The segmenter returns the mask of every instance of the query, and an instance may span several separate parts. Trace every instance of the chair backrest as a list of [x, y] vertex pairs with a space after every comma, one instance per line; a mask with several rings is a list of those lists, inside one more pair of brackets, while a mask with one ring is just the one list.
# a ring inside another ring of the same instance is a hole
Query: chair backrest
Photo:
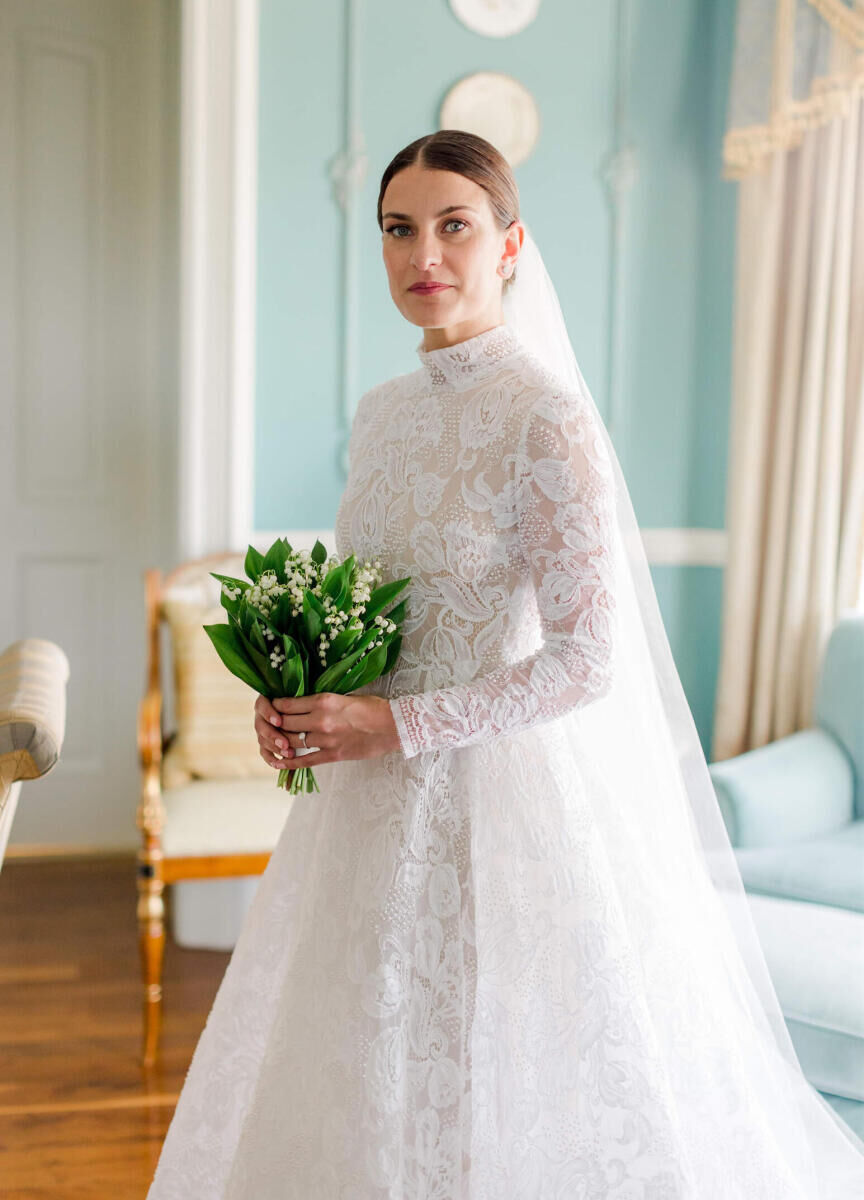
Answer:
[[864, 613], [854, 612], [839, 619], [830, 635], [823, 655], [817, 687], [814, 708], [815, 723], [824, 728], [840, 742], [850, 757], [855, 775], [855, 816], [864, 819]]
[[163, 577], [160, 599], [176, 599], [209, 606], [220, 605], [221, 584], [211, 576], [210, 572], [244, 578], [244, 554], [236, 551], [227, 551], [180, 563]]
[[176, 728], [162, 757], [161, 780], [163, 788], [179, 787], [197, 778], [224, 778], [269, 775], [272, 771], [260, 757], [252, 723], [254, 697], [248, 688], [225, 669], [202, 627], [228, 619], [221, 605], [221, 585], [210, 572], [244, 579], [245, 552], [227, 551], [180, 563], [162, 579], [158, 590], [156, 619], [166, 623], [169, 633], [170, 670], [157, 669], [163, 686], [170, 684], [170, 690], [163, 690], [163, 715], [169, 701]]

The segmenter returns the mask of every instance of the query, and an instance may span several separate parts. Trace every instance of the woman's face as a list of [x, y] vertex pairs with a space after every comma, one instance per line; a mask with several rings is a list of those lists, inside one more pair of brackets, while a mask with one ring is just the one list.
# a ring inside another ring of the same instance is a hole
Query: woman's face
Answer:
[[[415, 164], [398, 172], [386, 187], [382, 204], [382, 248], [391, 296], [405, 319], [430, 331], [425, 340], [427, 349], [461, 340], [501, 322], [502, 268], [513, 268], [524, 237], [524, 228], [518, 221], [504, 231], [496, 224], [485, 189], [456, 172], [424, 168]], [[431, 291], [411, 290], [415, 285], [433, 281], [447, 286]]]

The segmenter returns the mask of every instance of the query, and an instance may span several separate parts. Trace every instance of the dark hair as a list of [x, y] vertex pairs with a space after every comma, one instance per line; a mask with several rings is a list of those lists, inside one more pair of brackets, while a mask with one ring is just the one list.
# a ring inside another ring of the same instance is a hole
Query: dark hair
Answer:
[[[395, 155], [383, 173], [380, 185], [377, 207], [378, 227], [383, 230], [383, 197], [389, 183], [395, 175], [406, 167], [417, 164], [423, 168], [451, 171], [462, 175], [484, 188], [488, 196], [494, 219], [501, 229], [507, 229], [519, 216], [519, 195], [514, 175], [508, 161], [493, 144], [478, 135], [458, 129], [444, 129], [419, 137]], [[503, 280], [503, 291], [514, 282], [516, 273], [515, 266], [511, 275]]]

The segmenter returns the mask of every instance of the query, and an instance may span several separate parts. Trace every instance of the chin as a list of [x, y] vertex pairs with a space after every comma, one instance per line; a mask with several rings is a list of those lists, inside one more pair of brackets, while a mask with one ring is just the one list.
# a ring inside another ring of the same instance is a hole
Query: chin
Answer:
[[457, 323], [458, 318], [453, 315], [456, 305], [423, 305], [422, 301], [416, 304], [412, 303], [408, 311], [403, 309], [403, 313], [410, 322], [422, 328], [439, 328]]

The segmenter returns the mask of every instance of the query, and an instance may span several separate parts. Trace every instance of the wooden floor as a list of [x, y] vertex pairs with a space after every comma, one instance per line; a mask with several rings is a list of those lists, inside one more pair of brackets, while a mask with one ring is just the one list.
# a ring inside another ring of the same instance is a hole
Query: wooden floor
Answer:
[[148, 1074], [140, 1066], [141, 992], [135, 913], [135, 860], [128, 858], [42, 862], [5, 861], [0, 872], [0, 1193], [4, 1200], [138, 1200], [145, 1197], [189, 1062], [230, 956], [225, 952], [182, 950], [167, 939], [161, 1062]]

